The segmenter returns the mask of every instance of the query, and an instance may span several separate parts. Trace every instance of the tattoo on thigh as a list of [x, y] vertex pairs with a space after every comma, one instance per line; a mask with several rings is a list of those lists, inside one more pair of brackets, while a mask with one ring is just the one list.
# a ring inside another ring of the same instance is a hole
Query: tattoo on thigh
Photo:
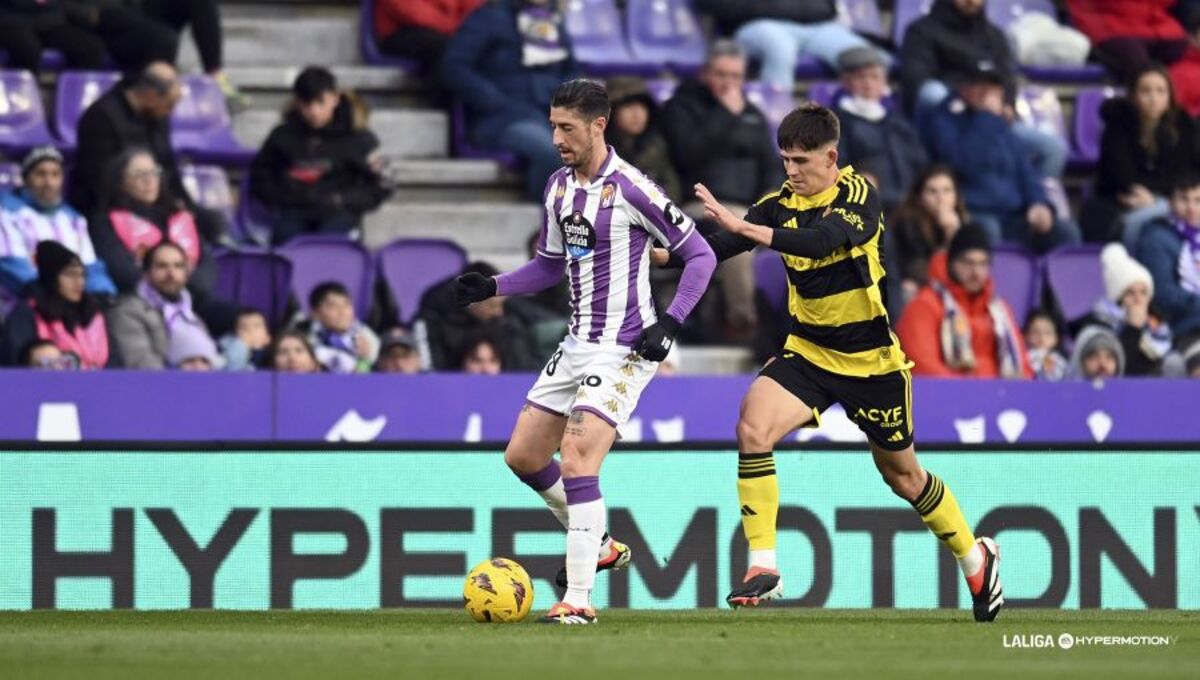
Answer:
[[585, 436], [586, 432], [586, 428], [579, 426], [569, 426], [565, 428], [565, 433], [572, 436], [581, 437]]
[[571, 412], [569, 420], [570, 423], [578, 424], [584, 422], [584, 412], [577, 410]]

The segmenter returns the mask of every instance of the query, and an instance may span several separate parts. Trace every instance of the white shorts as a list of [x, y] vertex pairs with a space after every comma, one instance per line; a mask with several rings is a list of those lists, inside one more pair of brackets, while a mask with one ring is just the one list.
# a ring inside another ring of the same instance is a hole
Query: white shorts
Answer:
[[627, 347], [582, 342], [568, 336], [560, 345], [527, 395], [527, 403], [542, 410], [568, 416], [575, 409], [595, 414], [615, 427], [627, 422], [635, 408], [642, 392], [657, 372], [660, 363], [644, 360]]

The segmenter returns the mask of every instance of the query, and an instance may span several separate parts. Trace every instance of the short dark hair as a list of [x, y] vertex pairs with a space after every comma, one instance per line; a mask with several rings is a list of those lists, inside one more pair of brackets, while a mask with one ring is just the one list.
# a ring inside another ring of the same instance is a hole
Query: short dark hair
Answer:
[[339, 295], [352, 300], [350, 293], [344, 284], [334, 281], [327, 281], [317, 285], [311, 292], [309, 298], [309, 303], [310, 309], [314, 309], [318, 307], [329, 297], [333, 295]]
[[1191, 191], [1200, 187], [1200, 174], [1186, 173], [1181, 176], [1176, 178], [1172, 185], [1172, 194]]
[[143, 272], [149, 272], [153, 262], [158, 253], [165, 249], [173, 249], [177, 251], [187, 260], [187, 254], [183, 247], [172, 241], [164, 239], [146, 251], [143, 257], [142, 264]]
[[235, 317], [235, 323], [239, 322], [244, 318], [252, 316], [261, 316], [266, 322], [266, 315], [259, 309], [252, 307], [240, 307], [237, 311]]
[[777, 141], [779, 148], [784, 150], [798, 148], [804, 151], [812, 151], [831, 143], [836, 144], [840, 137], [840, 123], [836, 115], [828, 108], [812, 102], [801, 105], [790, 113], [782, 120], [777, 133]]
[[551, 102], [551, 107], [568, 109], [578, 112], [589, 122], [601, 117], [609, 118], [611, 108], [607, 91], [601, 83], [587, 79], [579, 78], [564, 82], [556, 89]]
[[325, 68], [317, 66], [308, 66], [295, 79], [292, 86], [292, 90], [296, 99], [305, 103], [315, 101], [327, 92], [336, 92], [338, 88], [336, 78], [332, 72]]

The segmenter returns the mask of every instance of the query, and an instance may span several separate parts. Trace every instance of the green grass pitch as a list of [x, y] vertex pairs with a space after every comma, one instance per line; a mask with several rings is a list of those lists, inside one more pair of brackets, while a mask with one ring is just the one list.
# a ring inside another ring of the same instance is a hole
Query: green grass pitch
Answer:
[[[25, 680], [40, 678], [294, 678], [486, 678], [496, 680], [532, 678], [689, 678], [904, 678], [1200, 678], [1200, 611], [1085, 611], [1007, 610], [989, 626], [972, 623], [968, 611], [920, 610], [778, 610], [740, 611], [716, 610], [679, 612], [601, 611], [600, 624], [591, 628], [537, 625], [531, 619], [521, 624], [475, 624], [460, 610], [422, 610], [274, 612], [185, 611], [181, 612], [0, 612], [0, 677]], [[1170, 646], [1076, 646], [1072, 649], [1005, 647], [1005, 636], [1062, 635], [1156, 635], [1176, 638]]]

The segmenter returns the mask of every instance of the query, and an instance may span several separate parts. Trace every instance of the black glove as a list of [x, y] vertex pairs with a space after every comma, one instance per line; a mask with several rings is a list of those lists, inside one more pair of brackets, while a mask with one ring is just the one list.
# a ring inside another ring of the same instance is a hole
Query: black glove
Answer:
[[663, 314], [656, 323], [644, 329], [634, 348], [635, 352], [648, 361], [661, 362], [666, 358], [674, 342], [674, 338], [680, 327], [680, 323], [667, 314]]
[[470, 304], [488, 299], [496, 295], [497, 291], [497, 284], [494, 277], [485, 276], [476, 272], [469, 272], [456, 278], [453, 287], [456, 304], [464, 307]]

